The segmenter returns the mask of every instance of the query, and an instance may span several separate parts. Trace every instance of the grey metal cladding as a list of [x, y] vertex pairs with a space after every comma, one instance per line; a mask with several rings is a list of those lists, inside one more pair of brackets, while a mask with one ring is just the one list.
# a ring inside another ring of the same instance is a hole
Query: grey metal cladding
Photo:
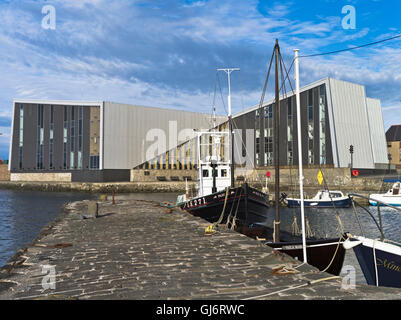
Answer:
[[[134, 167], [145, 161], [146, 150], [160, 138], [164, 140], [154, 156], [164, 153], [168, 149], [175, 147], [178, 143], [183, 142], [188, 139], [179, 139], [179, 133], [186, 129], [194, 136], [193, 129], [207, 129], [211, 127], [211, 119], [209, 114], [198, 113], [176, 110], [139, 106], [109, 102], [104, 102], [103, 143], [103, 169], [129, 169]], [[217, 117], [218, 124], [226, 120], [226, 117]]]
[[375, 169], [369, 129], [365, 90], [363, 86], [344, 81], [334, 79], [330, 79], [331, 98], [333, 105], [332, 109], [333, 123], [335, 127], [335, 131], [339, 163], [339, 167], [348, 167], [350, 163], [349, 145], [354, 145], [353, 167], [364, 169]]
[[375, 164], [388, 164], [387, 150], [386, 141], [386, 137], [384, 131], [384, 124], [383, 120], [381, 102], [377, 99], [367, 98], [367, 106], [369, 122], [370, 131], [372, 143], [374, 160]]

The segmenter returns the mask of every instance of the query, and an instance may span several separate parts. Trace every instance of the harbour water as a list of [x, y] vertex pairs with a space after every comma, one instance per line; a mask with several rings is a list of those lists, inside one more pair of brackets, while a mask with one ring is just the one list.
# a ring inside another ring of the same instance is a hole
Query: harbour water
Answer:
[[[71, 192], [52, 192], [28, 191], [0, 190], [0, 267], [4, 265], [19, 249], [25, 246], [35, 239], [41, 230], [58, 216], [64, 203], [89, 199], [97, 199], [99, 195], [87, 193]], [[119, 195], [119, 197], [128, 197], [135, 199], [161, 201], [174, 201], [177, 195], [168, 193], [163, 194], [137, 193], [139, 194]]]
[[[318, 238], [328, 238], [341, 236], [344, 232], [348, 232], [354, 235], [363, 236], [375, 239], [380, 239], [380, 233], [376, 225], [368, 213], [362, 209], [357, 207], [355, 212], [353, 208], [329, 209], [305, 208], [305, 215], [308, 220], [312, 233]], [[381, 207], [382, 224], [385, 237], [387, 239], [401, 243], [401, 212], [391, 208], [385, 208]], [[356, 284], [367, 284], [353, 250], [346, 251], [342, 275], [344, 276], [349, 273], [345, 269], [349, 270], [348, 266], [352, 266], [356, 273]], [[281, 224], [281, 228], [286, 231], [291, 232], [294, 221], [294, 214], [297, 218], [297, 226], [301, 229], [300, 209], [280, 208]], [[366, 207], [376, 219], [378, 222], [377, 207]], [[273, 213], [266, 223], [273, 226], [274, 215]]]
[[[84, 193], [13, 191], [7, 190], [0, 190], [0, 266], [4, 265], [14, 254], [17, 250], [31, 242], [38, 234], [40, 230], [52, 221], [59, 215], [62, 205], [67, 202], [98, 198], [99, 195]], [[306, 209], [306, 214], [313, 233], [317, 237], [338, 237], [343, 231], [374, 238], [380, 238], [380, 233], [370, 216], [361, 209], [357, 209], [358, 218], [363, 228], [361, 232], [354, 210], [350, 209], [337, 209], [339, 220], [333, 209]], [[386, 238], [394, 241], [401, 242], [401, 212], [388, 208], [381, 208], [383, 228]], [[175, 201], [177, 195], [173, 193], [139, 193], [135, 194], [117, 195], [118, 198], [126, 198], [142, 200], [165, 201]], [[299, 209], [280, 208], [281, 226], [283, 230], [291, 232], [295, 214], [299, 229], [301, 228], [300, 215]], [[352, 250], [346, 252], [344, 267], [353, 266], [356, 272], [356, 284], [366, 284], [365, 280], [354, 253]], [[272, 208], [272, 213], [266, 222], [267, 225], [273, 225], [274, 209]], [[372, 207], [368, 208], [376, 218], [377, 216], [377, 209]], [[341, 219], [342, 229], [339, 221]]]
[[97, 197], [93, 194], [77, 193], [26, 191], [0, 190], [0, 267], [4, 265], [16, 252], [19, 249], [25, 246], [35, 239], [41, 229], [54, 220], [59, 214], [64, 203]]

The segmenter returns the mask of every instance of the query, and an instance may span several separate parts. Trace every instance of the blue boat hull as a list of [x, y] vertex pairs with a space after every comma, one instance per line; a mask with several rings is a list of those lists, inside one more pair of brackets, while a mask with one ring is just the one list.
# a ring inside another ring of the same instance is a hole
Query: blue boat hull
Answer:
[[[401, 288], [401, 256], [377, 249], [375, 249], [378, 277], [378, 286]], [[376, 271], [373, 252], [372, 248], [363, 245], [359, 245], [353, 248], [363, 273], [368, 284], [376, 286]]]
[[[387, 204], [393, 206], [397, 207], [401, 207], [401, 204], [397, 203], [389, 203]], [[373, 201], [371, 201], [369, 202], [371, 206], [377, 207], [377, 202]], [[384, 207], [388, 205], [380, 204], [378, 205], [382, 207]]]
[[[313, 208], [333, 208], [333, 202], [336, 209], [337, 208], [347, 208], [351, 206], [351, 200], [352, 199], [348, 198], [347, 199], [328, 201], [320, 201], [304, 200], [304, 207]], [[300, 200], [297, 200], [287, 199], [288, 205], [288, 207], [293, 208], [301, 207], [300, 206]]]

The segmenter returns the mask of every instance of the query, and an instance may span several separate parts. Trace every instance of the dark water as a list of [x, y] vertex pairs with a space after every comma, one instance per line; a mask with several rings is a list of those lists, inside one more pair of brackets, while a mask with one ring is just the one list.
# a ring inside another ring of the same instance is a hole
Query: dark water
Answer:
[[[315, 236], [319, 238], [336, 237], [340, 236], [344, 232], [349, 232], [354, 235], [363, 236], [375, 239], [380, 239], [380, 233], [371, 217], [362, 208], [357, 208], [356, 212], [363, 230], [362, 232], [353, 208], [341, 209], [336, 209], [340, 218], [343, 229], [342, 230], [335, 213], [335, 209], [312, 209], [306, 208], [305, 213], [310, 225], [311, 229]], [[385, 238], [391, 240], [401, 243], [401, 212], [390, 208], [380, 208], [382, 218], [382, 222]], [[295, 214], [297, 218], [297, 223], [300, 230], [301, 228], [300, 209], [281, 208], [280, 212], [281, 220], [281, 228], [286, 231], [291, 232]], [[346, 251], [344, 266], [354, 266], [356, 273], [356, 283], [361, 284], [366, 284], [366, 282], [353, 250]], [[377, 207], [367, 207], [376, 219], [378, 222]], [[272, 226], [274, 218], [274, 211], [271, 216], [266, 223]]]
[[[40, 192], [22, 191], [0, 190], [0, 267], [4, 265], [16, 252], [19, 249], [25, 246], [34, 240], [42, 229], [56, 218], [60, 213], [64, 203], [88, 199], [96, 199], [100, 196], [94, 194], [71, 192]], [[118, 198], [125, 198], [160, 201], [176, 201], [177, 194], [163, 193], [165, 194], [137, 193], [139, 194], [121, 195], [117, 195]]]
[[20, 191], [4, 190], [0, 190], [0, 266], [3, 266], [15, 253], [19, 249], [34, 240], [42, 228], [46, 226], [58, 216], [64, 203], [86, 199], [91, 199], [98, 196], [91, 194], [79, 193]]

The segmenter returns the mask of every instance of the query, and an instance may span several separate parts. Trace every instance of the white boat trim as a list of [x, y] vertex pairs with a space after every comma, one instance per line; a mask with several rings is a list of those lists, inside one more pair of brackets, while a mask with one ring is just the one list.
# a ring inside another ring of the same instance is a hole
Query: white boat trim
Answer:
[[364, 246], [369, 247], [376, 250], [379, 250], [391, 253], [397, 255], [401, 256], [401, 247], [394, 244], [389, 243], [381, 241], [377, 239], [373, 239], [367, 238], [360, 236], [354, 236], [353, 238], [359, 240], [356, 242], [361, 242], [358, 244], [362, 244]]
[[[301, 245], [285, 245], [280, 248], [274, 248], [273, 246], [273, 250], [298, 250], [303, 248], [303, 245], [299, 244]], [[338, 242], [332, 242], [328, 243], [318, 244], [310, 245], [306, 245], [307, 248], [322, 247], [326, 246], [337, 245], [340, 243]], [[340, 244], [345, 242], [341, 240]]]

